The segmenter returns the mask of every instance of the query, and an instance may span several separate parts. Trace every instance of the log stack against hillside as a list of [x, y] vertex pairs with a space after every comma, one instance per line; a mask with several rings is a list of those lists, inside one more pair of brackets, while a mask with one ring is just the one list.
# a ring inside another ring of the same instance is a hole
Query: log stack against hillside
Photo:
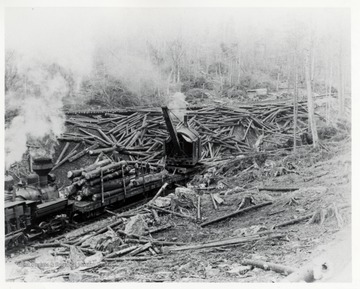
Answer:
[[[59, 161], [61, 165], [63, 160], [72, 162], [86, 155], [96, 156], [106, 155], [116, 160], [120, 154], [130, 161], [146, 162], [154, 166], [164, 163], [163, 144], [168, 135], [160, 108], [133, 108], [124, 109], [89, 111], [67, 111], [69, 132], [64, 133], [60, 139], [64, 146], [70, 142], [81, 142], [82, 147], [77, 149], [77, 153], [62, 157]], [[293, 137], [293, 103], [288, 101], [277, 101], [277, 102], [245, 104], [240, 107], [215, 106], [201, 107], [188, 107], [187, 113], [189, 126], [198, 132], [201, 138], [202, 148], [201, 160], [206, 161], [217, 159], [223, 156], [237, 154], [246, 154], [251, 152], [275, 149], [289, 146], [289, 142]], [[297, 121], [298, 122], [297, 141], [301, 143], [301, 135], [307, 131], [307, 111], [305, 102], [299, 102]], [[79, 172], [74, 171], [74, 176], [78, 176]]]

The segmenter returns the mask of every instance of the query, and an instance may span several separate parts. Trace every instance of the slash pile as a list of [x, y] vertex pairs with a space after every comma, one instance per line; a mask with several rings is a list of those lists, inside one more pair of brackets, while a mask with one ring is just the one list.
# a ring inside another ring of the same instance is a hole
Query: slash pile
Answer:
[[[164, 163], [162, 144], [168, 135], [162, 113], [160, 108], [131, 108], [127, 109], [89, 111], [77, 111], [67, 112], [68, 117], [66, 121], [69, 130], [58, 139], [64, 143], [55, 168], [68, 161], [72, 162], [87, 154], [94, 155], [105, 154], [116, 159], [116, 154], [127, 155], [129, 160], [151, 163], [157, 165]], [[202, 160], [209, 161], [228, 155], [249, 153], [255, 151], [284, 147], [293, 135], [293, 105], [291, 101], [248, 104], [236, 108], [223, 106], [214, 107], [188, 107], [186, 113], [188, 117], [188, 125], [197, 131], [201, 138], [202, 146]], [[307, 112], [305, 103], [299, 101], [298, 110], [298, 118], [297, 137], [300, 142], [300, 135], [307, 130]], [[71, 149], [70, 143], [75, 143]]]

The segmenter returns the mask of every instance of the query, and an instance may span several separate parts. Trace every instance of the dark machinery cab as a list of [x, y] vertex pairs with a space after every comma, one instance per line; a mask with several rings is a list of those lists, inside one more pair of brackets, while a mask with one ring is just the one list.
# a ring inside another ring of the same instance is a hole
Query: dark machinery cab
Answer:
[[170, 136], [165, 140], [164, 147], [166, 158], [166, 166], [177, 167], [192, 167], [196, 165], [199, 161], [201, 157], [201, 141], [196, 131], [188, 127], [186, 120], [180, 128], [176, 129], [175, 128], [169, 116], [167, 107], [162, 107], [163, 112], [166, 125], [169, 132]]

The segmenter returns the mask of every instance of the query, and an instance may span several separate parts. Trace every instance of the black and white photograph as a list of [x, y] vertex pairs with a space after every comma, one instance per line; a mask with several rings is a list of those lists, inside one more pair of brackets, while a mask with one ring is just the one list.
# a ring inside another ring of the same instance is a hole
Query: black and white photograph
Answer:
[[355, 42], [352, 24], [353, 8], [344, 0], [344, 5], [292, 6], [242, 6], [234, 1], [223, 5], [218, 1], [193, 5], [189, 2], [141, 1], [137, 4], [111, 5], [97, 1], [97, 5], [81, 6], [62, 5], [62, 1], [31, 1], [27, 4], [7, 1], [3, 8], [3, 164], [4, 203], [3, 216], [3, 282], [8, 289], [16, 283], [58, 282], [75, 283], [200, 283], [312, 283], [359, 284], [359, 277], [354, 273], [355, 248], [354, 197], [358, 192], [352, 188], [353, 130], [352, 85], [359, 81], [353, 75], [352, 46]]

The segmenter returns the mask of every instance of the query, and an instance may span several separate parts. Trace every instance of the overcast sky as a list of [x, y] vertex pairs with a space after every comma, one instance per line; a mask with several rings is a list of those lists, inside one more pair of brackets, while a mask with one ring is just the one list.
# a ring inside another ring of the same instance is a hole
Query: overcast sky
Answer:
[[47, 58], [57, 61], [65, 66], [80, 70], [89, 70], [91, 55], [96, 44], [108, 41], [126, 42], [128, 38], [146, 39], [148, 38], [165, 40], [174, 35], [180, 34], [184, 37], [196, 37], [201, 34], [223, 32], [225, 24], [238, 34], [251, 32], [251, 30], [281, 32], [289, 22], [295, 19], [304, 21], [314, 15], [313, 19], [320, 22], [324, 29], [332, 29], [331, 25], [337, 25], [338, 14], [350, 18], [349, 10], [339, 9], [248, 8], [117, 8], [5, 8], [5, 43], [6, 49], [13, 49], [29, 57], [39, 57], [43, 60]]

